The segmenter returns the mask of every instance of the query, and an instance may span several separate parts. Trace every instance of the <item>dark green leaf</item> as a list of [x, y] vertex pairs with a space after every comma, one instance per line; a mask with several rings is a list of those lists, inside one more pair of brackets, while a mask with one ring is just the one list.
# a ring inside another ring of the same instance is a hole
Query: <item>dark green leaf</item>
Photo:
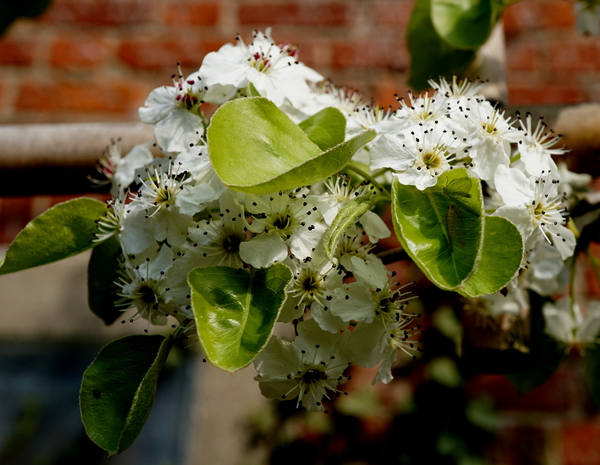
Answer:
[[357, 222], [363, 214], [367, 212], [373, 205], [373, 199], [361, 197], [352, 201], [339, 211], [326, 234], [324, 242], [324, 250], [327, 257], [331, 260], [334, 258], [338, 244], [346, 230]]
[[442, 39], [435, 30], [432, 21], [430, 0], [416, 0], [407, 29], [407, 43], [411, 61], [408, 82], [409, 86], [415, 90], [423, 90], [429, 87], [427, 80], [441, 76], [449, 79], [453, 73], [460, 75], [464, 72], [475, 57], [475, 52], [471, 50], [461, 50], [454, 47]]
[[496, 217], [485, 217], [485, 231], [481, 258], [475, 272], [462, 286], [461, 294], [473, 297], [498, 292], [515, 276], [521, 265], [523, 254], [523, 240], [517, 228], [509, 221], [504, 218]]
[[199, 336], [207, 359], [214, 365], [229, 372], [234, 372], [248, 365], [264, 347], [272, 333], [281, 308], [285, 300], [285, 289], [292, 276], [290, 269], [285, 265], [278, 263], [267, 268], [250, 271], [220, 266], [193, 269], [188, 276], [188, 281], [192, 290], [192, 304]]
[[133, 335], [116, 340], [105, 346], [84, 374], [80, 395], [81, 416], [88, 436], [99, 446], [113, 455], [123, 452], [132, 444], [139, 434], [151, 410], [154, 400], [159, 373], [164, 365], [172, 345], [172, 337]]
[[73, 256], [91, 248], [99, 243], [92, 242], [93, 236], [97, 231], [96, 221], [105, 213], [106, 207], [104, 203], [88, 198], [82, 197], [56, 205], [28, 223], [24, 229], [19, 233], [6, 252], [6, 256], [0, 267], [0, 275], [40, 266]]
[[338, 110], [333, 108], [326, 108], [300, 123], [299, 126], [307, 135], [311, 141], [317, 145], [321, 150], [326, 151], [342, 143], [345, 139], [345, 135], [346, 120], [342, 113]]
[[493, 28], [496, 16], [494, 10], [494, 0], [431, 0], [431, 19], [436, 31], [440, 37], [453, 47], [460, 49], [476, 50], [485, 43]]
[[88, 304], [93, 313], [103, 320], [106, 325], [110, 325], [123, 314], [121, 310], [115, 307], [114, 303], [118, 298], [116, 293], [118, 288], [115, 283], [118, 277], [116, 270], [117, 261], [115, 257], [120, 249], [120, 244], [113, 235], [108, 239], [93, 249], [88, 268]]
[[441, 288], [449, 290], [456, 289], [473, 274], [480, 259], [483, 232], [482, 199], [481, 187], [479, 181], [471, 181], [465, 169], [461, 168], [442, 173], [435, 186], [422, 191], [413, 186], [405, 186], [396, 181], [393, 185], [392, 202], [392, 215], [396, 234], [406, 251], [431, 281]]

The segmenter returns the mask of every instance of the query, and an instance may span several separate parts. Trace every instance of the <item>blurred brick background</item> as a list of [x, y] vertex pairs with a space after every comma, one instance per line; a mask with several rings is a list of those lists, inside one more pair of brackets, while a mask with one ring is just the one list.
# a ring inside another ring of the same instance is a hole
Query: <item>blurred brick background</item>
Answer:
[[[239, 31], [247, 41], [253, 28], [273, 27], [274, 40], [299, 45], [301, 60], [338, 84], [355, 87], [384, 105], [395, 103], [394, 94], [405, 94], [409, 61], [404, 36], [413, 1], [401, 0], [54, 0], [48, 11], [36, 20], [18, 20], [0, 40], [0, 124], [130, 121], [137, 120], [137, 111], [152, 88], [169, 83], [179, 60], [186, 75], [198, 68], [204, 55], [233, 40]], [[596, 465], [600, 463], [600, 419], [585, 390], [580, 359], [570, 359], [545, 386], [523, 397], [500, 376], [479, 376], [468, 384], [473, 393], [488, 392], [496, 401], [502, 414], [503, 428], [499, 440], [489, 453], [492, 464]], [[583, 37], [575, 29], [571, 2], [564, 0], [528, 0], [509, 7], [504, 20], [505, 24], [509, 105], [569, 104], [600, 101], [600, 39]], [[64, 198], [39, 197], [0, 199], [0, 242], [9, 242], [28, 220]]]

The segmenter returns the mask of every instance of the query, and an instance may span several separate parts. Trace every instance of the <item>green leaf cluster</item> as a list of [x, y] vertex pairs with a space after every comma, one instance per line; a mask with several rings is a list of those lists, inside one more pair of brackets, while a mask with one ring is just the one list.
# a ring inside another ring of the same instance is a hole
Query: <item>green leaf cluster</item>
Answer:
[[207, 141], [212, 163], [217, 174], [223, 183], [231, 189], [253, 194], [265, 194], [314, 184], [340, 171], [359, 149], [375, 137], [375, 131], [369, 130], [345, 141], [345, 119], [339, 111], [331, 108], [323, 110], [302, 123], [297, 125], [268, 99], [256, 97], [233, 100], [222, 105], [213, 116], [207, 131]]
[[516, 227], [505, 218], [484, 216], [483, 201], [480, 182], [468, 176], [466, 169], [460, 168], [445, 172], [440, 176], [437, 184], [422, 191], [413, 186], [404, 186], [397, 181], [393, 183], [392, 217], [397, 236], [408, 254], [434, 284], [443, 289], [456, 291], [466, 296], [472, 297], [496, 292], [503, 288], [517, 272], [520, 266], [523, 253], [523, 240]]

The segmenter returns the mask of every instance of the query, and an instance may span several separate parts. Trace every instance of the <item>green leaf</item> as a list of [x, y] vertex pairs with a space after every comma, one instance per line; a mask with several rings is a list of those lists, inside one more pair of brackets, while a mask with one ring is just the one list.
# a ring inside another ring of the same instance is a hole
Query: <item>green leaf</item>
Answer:
[[221, 266], [216, 266], [193, 269], [188, 276], [188, 281], [192, 290], [192, 304], [199, 336], [207, 359], [214, 365], [226, 371], [234, 372], [248, 365], [264, 347], [272, 333], [281, 308], [285, 300], [285, 289], [292, 276], [291, 270], [280, 262], [268, 268], [249, 271]]
[[207, 132], [207, 139], [212, 162], [215, 170], [223, 183], [232, 189], [254, 194], [264, 194], [314, 184], [340, 171], [359, 148], [375, 137], [375, 131], [369, 130], [330, 149], [323, 152], [320, 147], [310, 140], [309, 136], [270, 101], [264, 98], [253, 97], [233, 100], [222, 105], [213, 116]]
[[356, 223], [362, 215], [368, 211], [373, 205], [373, 199], [362, 197], [353, 200], [338, 212], [326, 234], [324, 241], [324, 250], [327, 257], [331, 260], [334, 258], [338, 244], [347, 229]]
[[584, 356], [585, 376], [586, 382], [591, 396], [597, 406], [600, 407], [600, 346], [594, 345], [586, 348]]
[[115, 257], [120, 249], [120, 245], [116, 238], [113, 236], [101, 243], [93, 249], [88, 268], [88, 304], [93, 313], [103, 320], [106, 325], [110, 325], [124, 313], [121, 310], [115, 307], [114, 303], [118, 298], [116, 293], [118, 289], [115, 282], [118, 278], [116, 267], [117, 263]]
[[494, 0], [431, 0], [431, 17], [434, 28], [440, 37], [453, 47], [460, 49], [475, 50], [484, 44], [489, 36], [494, 26], [496, 15], [494, 11]]
[[0, 266], [0, 275], [11, 273], [51, 263], [80, 253], [93, 247], [99, 243], [92, 242], [93, 236], [97, 231], [96, 221], [105, 213], [106, 207], [104, 203], [88, 198], [82, 197], [56, 205], [28, 223], [24, 229], [19, 233], [6, 252], [6, 256]]
[[485, 217], [485, 228], [481, 259], [475, 272], [462, 286], [460, 293], [467, 296], [474, 297], [486, 294], [492, 294], [500, 290], [513, 278], [520, 268], [523, 255], [523, 240], [517, 228], [507, 219], [499, 217]]
[[542, 384], [554, 373], [566, 355], [565, 345], [557, 341], [545, 332], [545, 323], [542, 310], [543, 305], [548, 299], [541, 297], [534, 292], [530, 292], [531, 337], [530, 346], [529, 363], [526, 369], [520, 372], [505, 376], [521, 393], [525, 393]]
[[418, 91], [429, 88], [427, 80], [433, 77], [443, 76], [449, 79], [453, 73], [460, 75], [464, 72], [475, 57], [475, 50], [462, 50], [452, 46], [441, 38], [436, 31], [432, 22], [430, 0], [416, 0], [407, 28], [407, 44], [411, 60], [408, 83], [411, 88]]
[[472, 180], [463, 167], [445, 172], [440, 176], [436, 185], [422, 191], [413, 186], [404, 186], [397, 181], [393, 182], [392, 203], [392, 216], [396, 234], [408, 254], [433, 283], [442, 289], [451, 290], [458, 288], [473, 274], [480, 258], [484, 221], [482, 214], [482, 197], [481, 186], [478, 180]]
[[311, 141], [315, 143], [321, 150], [326, 151], [340, 144], [344, 141], [345, 137], [346, 119], [340, 111], [334, 108], [326, 108], [300, 123], [299, 126], [307, 135]]
[[116, 340], [105, 346], [84, 374], [80, 394], [80, 404], [82, 420], [88, 435], [92, 441], [112, 455], [123, 452], [132, 444], [139, 434], [151, 410], [155, 395], [158, 378], [172, 345], [172, 337], [133, 335]]

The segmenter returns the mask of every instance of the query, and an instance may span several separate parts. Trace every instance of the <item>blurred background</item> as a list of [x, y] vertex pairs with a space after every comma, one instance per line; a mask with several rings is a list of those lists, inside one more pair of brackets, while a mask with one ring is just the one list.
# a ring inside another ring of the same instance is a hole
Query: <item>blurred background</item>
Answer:
[[[78, 416], [77, 394], [81, 376], [101, 346], [113, 338], [142, 331], [145, 325], [107, 328], [86, 307], [86, 255], [0, 279], [0, 464], [128, 463], [173, 464], [398, 464], [589, 465], [600, 463], [600, 417], [585, 388], [581, 359], [571, 355], [547, 383], [523, 395], [501, 375], [462, 373], [457, 369], [458, 301], [428, 286], [415, 268], [399, 268], [404, 281], [418, 280], [427, 317], [429, 351], [419, 363], [399, 366], [395, 382], [371, 388], [372, 371], [357, 371], [349, 387], [350, 395], [331, 407], [331, 415], [295, 413], [292, 403], [271, 404], [262, 399], [251, 368], [230, 376], [202, 363], [200, 355], [174, 357], [160, 386], [156, 407], [134, 451], [106, 461], [105, 455], [86, 440]], [[0, 122], [3, 126], [56, 123], [133, 122], [151, 89], [168, 84], [180, 61], [184, 76], [198, 69], [204, 55], [233, 40], [238, 32], [249, 42], [252, 30], [272, 27], [274, 40], [298, 45], [301, 60], [337, 84], [357, 88], [379, 104], [397, 106], [394, 94], [405, 95], [409, 58], [404, 41], [412, 0], [52, 0], [40, 16], [17, 19], [0, 38]], [[566, 0], [526, 0], [507, 8], [504, 23], [508, 100], [503, 104], [555, 115], [560, 107], [600, 101], [600, 39], [578, 34], [572, 3]], [[22, 173], [14, 181], [22, 187], [17, 195], [5, 186], [0, 193], [0, 243], [6, 247], [29, 220], [70, 195], [23, 195], [36, 181]], [[590, 169], [584, 158], [600, 148], [577, 155], [573, 163]], [[588, 292], [600, 297], [597, 283], [590, 278]], [[0, 158], [10, 158], [0, 139]], [[90, 194], [101, 199], [104, 195], [90, 189]], [[586, 121], [600, 128], [600, 121]]]

